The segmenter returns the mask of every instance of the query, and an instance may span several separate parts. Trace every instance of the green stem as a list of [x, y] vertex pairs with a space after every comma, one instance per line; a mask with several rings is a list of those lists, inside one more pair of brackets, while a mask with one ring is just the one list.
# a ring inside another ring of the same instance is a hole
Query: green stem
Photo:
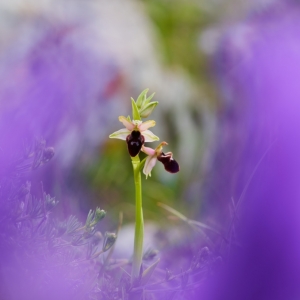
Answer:
[[138, 156], [132, 158], [133, 169], [134, 173], [135, 192], [136, 200], [136, 215], [135, 226], [134, 249], [132, 269], [131, 280], [132, 283], [139, 278], [141, 265], [142, 263], [143, 249], [144, 229], [144, 225], [142, 205], [142, 190], [141, 181], [140, 164], [140, 160]]

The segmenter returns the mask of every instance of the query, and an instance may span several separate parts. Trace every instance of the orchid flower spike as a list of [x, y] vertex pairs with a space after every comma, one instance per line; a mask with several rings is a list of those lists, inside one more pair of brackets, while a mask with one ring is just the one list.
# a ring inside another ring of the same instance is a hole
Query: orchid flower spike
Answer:
[[164, 164], [164, 166], [165, 170], [171, 173], [176, 173], [180, 170], [179, 165], [176, 160], [173, 159], [173, 155], [171, 152], [163, 153], [162, 150], [163, 146], [168, 145], [165, 141], [159, 144], [159, 146], [155, 149], [154, 149], [148, 147], [142, 146], [142, 151], [148, 155], [146, 159], [144, 167], [143, 172], [146, 176], [146, 177], [151, 176], [151, 172], [156, 163], [157, 160]]
[[142, 147], [145, 142], [151, 142], [160, 140], [159, 138], [151, 132], [148, 128], [152, 127], [156, 124], [154, 120], [149, 120], [145, 122], [138, 120], [130, 120], [123, 116], [119, 116], [119, 121], [122, 122], [125, 127], [113, 133], [108, 137], [115, 138], [123, 140], [126, 140], [129, 153], [132, 158], [138, 155]]

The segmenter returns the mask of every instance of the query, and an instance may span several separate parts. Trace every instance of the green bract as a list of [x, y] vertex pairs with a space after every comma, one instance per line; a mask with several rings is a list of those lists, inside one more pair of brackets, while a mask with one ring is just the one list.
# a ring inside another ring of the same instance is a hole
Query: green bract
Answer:
[[155, 101], [156, 102], [150, 102], [153, 97], [154, 97], [155, 93], [154, 93], [147, 98], [147, 93], [149, 90], [148, 88], [141, 92], [136, 101], [132, 98], [131, 97], [132, 103], [132, 115], [134, 120], [141, 120], [141, 118], [147, 118], [152, 112], [159, 102]]
[[142, 107], [144, 100], [145, 102], [147, 92], [149, 91], [148, 87], [147, 89], [143, 90], [140, 95], [139, 95], [137, 99], [136, 104], [139, 109]]
[[143, 102], [142, 107], [143, 107], [149, 103], [154, 96], [155, 94], [154, 92], [153, 94], [148, 97], [148, 99], [145, 95], [145, 98]]
[[141, 120], [141, 119], [138, 108], [133, 98], [131, 98], [132, 104], [132, 114], [133, 120]]

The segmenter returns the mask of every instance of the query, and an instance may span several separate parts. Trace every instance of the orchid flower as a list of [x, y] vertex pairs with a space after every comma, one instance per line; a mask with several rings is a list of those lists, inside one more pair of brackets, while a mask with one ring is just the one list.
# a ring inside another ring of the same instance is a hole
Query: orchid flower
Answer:
[[128, 149], [130, 156], [134, 157], [139, 154], [142, 147], [145, 142], [151, 142], [160, 140], [159, 138], [151, 132], [148, 128], [152, 127], [156, 124], [154, 120], [149, 120], [145, 122], [138, 120], [131, 120], [123, 116], [119, 116], [119, 120], [125, 127], [113, 133], [108, 137], [115, 138], [123, 140], [126, 140]]
[[146, 176], [146, 177], [151, 176], [151, 172], [156, 163], [157, 160], [164, 164], [164, 166], [165, 170], [171, 173], [177, 173], [179, 170], [179, 165], [176, 160], [173, 159], [173, 155], [171, 152], [163, 153], [162, 150], [163, 146], [168, 145], [166, 142], [161, 142], [159, 146], [154, 149], [148, 147], [142, 146], [141, 150], [149, 156], [146, 159], [144, 167], [143, 172]]
[[[150, 142], [157, 141], [160, 139], [148, 129], [156, 124], [154, 120], [150, 120], [143, 122], [140, 120], [149, 116], [157, 105], [159, 102], [150, 102], [154, 94], [148, 97], [147, 96], [148, 89], [145, 89], [138, 97], [136, 101], [131, 97], [132, 109], [132, 121], [128, 115], [128, 117], [120, 116], [119, 120], [125, 127], [111, 134], [109, 137], [124, 140], [126, 141], [128, 149], [132, 161], [135, 189], [135, 206], [136, 204], [134, 243], [134, 250], [132, 262], [131, 281], [132, 286], [134, 286], [146, 277], [149, 270], [148, 268], [141, 274], [142, 267], [144, 232], [144, 225], [142, 201], [142, 192], [141, 169], [144, 165], [143, 173], [147, 176], [151, 176], [151, 171], [157, 160], [163, 163], [165, 168], [168, 172], [175, 173], [179, 172], [179, 164], [173, 159], [171, 151], [166, 154], [162, 152], [162, 147], [168, 143], [163, 142], [155, 149], [149, 148], [144, 146], [144, 142]], [[139, 154], [141, 150], [149, 156], [140, 161]]]

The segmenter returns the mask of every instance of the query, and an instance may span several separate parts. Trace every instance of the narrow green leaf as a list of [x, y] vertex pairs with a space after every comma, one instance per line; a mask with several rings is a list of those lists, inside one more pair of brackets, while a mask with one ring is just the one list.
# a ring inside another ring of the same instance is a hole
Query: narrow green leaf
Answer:
[[193, 220], [189, 219], [185, 216], [176, 210], [165, 204], [158, 202], [157, 205], [163, 208], [177, 217], [195, 229], [199, 228], [203, 228], [211, 231], [217, 234], [223, 238], [225, 240], [227, 239], [217, 230], [212, 227], [200, 222]]
[[188, 218], [176, 210], [167, 205], [160, 202], [158, 202], [157, 205], [163, 208], [177, 217], [182, 220], [186, 222], [188, 221]]
[[138, 108], [134, 100], [131, 98], [132, 102], [132, 114], [133, 120], [141, 120], [140, 114], [139, 113]]
[[146, 156], [139, 164], [137, 168], [136, 167], [136, 172], [140, 172], [144, 166], [147, 158]]
[[143, 103], [146, 99], [146, 95], [149, 90], [148, 88], [144, 90], [143, 90], [140, 95], [139, 95], [137, 99], [136, 104], [139, 109], [142, 107]]
[[160, 260], [159, 258], [158, 260], [151, 265], [145, 270], [143, 271], [141, 279], [141, 285], [143, 285], [147, 283], [151, 277], [156, 267]]
[[143, 107], [140, 111], [140, 117], [143, 118], [147, 118], [152, 112], [157, 105], [159, 103], [156, 101], [157, 102], [152, 102]]

